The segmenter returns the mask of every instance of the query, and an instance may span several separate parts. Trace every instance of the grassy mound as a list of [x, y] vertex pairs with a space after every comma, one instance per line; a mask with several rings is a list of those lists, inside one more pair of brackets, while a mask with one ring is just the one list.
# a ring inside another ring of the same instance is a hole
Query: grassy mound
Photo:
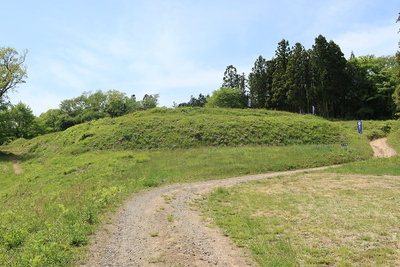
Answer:
[[[28, 140], [21, 139], [0, 148], [0, 200], [3, 204], [0, 208], [0, 266], [74, 266], [84, 253], [89, 241], [89, 235], [95, 232], [104, 214], [130, 195], [146, 188], [171, 183], [188, 182], [237, 176], [350, 162], [369, 158], [373, 155], [366, 136], [384, 135], [389, 122], [365, 122], [365, 135], [357, 135], [355, 122], [332, 122], [313, 116], [261, 110], [208, 109], [196, 108], [169, 109], [158, 108], [113, 119], [104, 119], [75, 126], [63, 132], [55, 133]], [[21, 160], [24, 173], [15, 175], [13, 168], [16, 159]], [[349, 143], [349, 150], [342, 148], [340, 143]], [[395, 129], [394, 122], [389, 127]]]
[[197, 148], [207, 146], [276, 146], [302, 144], [329, 144], [341, 142], [340, 136], [343, 131], [340, 125], [314, 116], [306, 115], [297, 115], [285, 112], [281, 112], [261, 110], [243, 110], [192, 108], [171, 109], [157, 108], [147, 111], [143, 111], [113, 119], [108, 118], [75, 126], [63, 132], [39, 137], [28, 142], [20, 143], [25, 147], [29, 147], [29, 152], [38, 152], [46, 150], [78, 154], [94, 150], [105, 150], [112, 149], [116, 150], [127, 149], [131, 150], [146, 149]]

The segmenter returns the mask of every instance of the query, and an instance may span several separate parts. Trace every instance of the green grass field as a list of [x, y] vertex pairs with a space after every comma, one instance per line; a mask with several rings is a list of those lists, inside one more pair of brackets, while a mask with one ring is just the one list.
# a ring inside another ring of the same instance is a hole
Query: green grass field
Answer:
[[[95, 232], [105, 213], [111, 211], [125, 199], [142, 190], [166, 184], [181, 183], [245, 175], [354, 162], [347, 167], [334, 168], [339, 172], [354, 172], [364, 169], [367, 174], [380, 174], [378, 166], [389, 163], [398, 167], [398, 157], [381, 162], [371, 159], [372, 153], [368, 140], [388, 135], [391, 144], [399, 150], [398, 121], [364, 122], [366, 134], [358, 135], [355, 122], [332, 122], [313, 116], [261, 110], [205, 109], [180, 109], [155, 109], [118, 118], [101, 120], [75, 126], [63, 132], [46, 135], [30, 140], [17, 140], [11, 144], [0, 147], [0, 244], [0, 266], [75, 266], [80, 259], [84, 258], [90, 235]], [[15, 174], [13, 168], [15, 159], [21, 160], [22, 174]], [[279, 192], [292, 200], [298, 197], [288, 192]], [[349, 143], [349, 151], [342, 147], [341, 143]], [[306, 203], [307, 198], [298, 200]], [[365, 170], [364, 165], [371, 167]]]
[[243, 183], [231, 188], [218, 188], [197, 204], [202, 208], [205, 218], [212, 218], [209, 223], [218, 225], [227, 236], [231, 237], [237, 246], [247, 249], [260, 266], [400, 266], [400, 248], [399, 209], [400, 177], [325, 173], [308, 173]]

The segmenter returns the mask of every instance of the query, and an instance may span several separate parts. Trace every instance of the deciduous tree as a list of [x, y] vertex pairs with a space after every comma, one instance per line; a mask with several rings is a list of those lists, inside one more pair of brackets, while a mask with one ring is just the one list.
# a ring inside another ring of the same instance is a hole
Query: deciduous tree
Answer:
[[21, 56], [19, 56], [18, 52], [14, 49], [10, 47], [1, 47], [0, 50], [0, 98], [3, 98], [6, 94], [6, 93], [10, 91], [15, 90], [20, 83], [25, 83], [25, 79], [27, 76], [26, 65], [24, 64], [27, 52], [27, 50], [22, 52]]
[[6, 126], [8, 129], [8, 134], [11, 139], [20, 138], [31, 138], [36, 136], [35, 121], [36, 118], [33, 113], [31, 109], [26, 105], [20, 102], [18, 104], [10, 106], [9, 110], [5, 112], [6, 114]]
[[211, 107], [235, 108], [244, 108], [246, 105], [246, 97], [241, 89], [237, 88], [220, 88], [219, 90], [213, 91], [212, 96], [207, 99], [207, 103], [206, 106]]
[[158, 106], [158, 102], [159, 94], [155, 94], [151, 95], [145, 94], [142, 101], [141, 102], [143, 109], [147, 109], [154, 108]]

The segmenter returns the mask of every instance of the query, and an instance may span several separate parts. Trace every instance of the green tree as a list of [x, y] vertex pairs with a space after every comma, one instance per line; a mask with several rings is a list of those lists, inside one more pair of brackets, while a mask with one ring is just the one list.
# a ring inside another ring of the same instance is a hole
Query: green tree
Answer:
[[237, 70], [233, 65], [229, 65], [224, 73], [222, 88], [238, 88], [242, 90], [243, 94], [247, 94], [246, 90], [247, 86], [247, 79], [245, 73], [239, 74], [238, 75]]
[[311, 84], [310, 73], [310, 64], [309, 53], [300, 43], [296, 43], [292, 48], [287, 62], [286, 72], [283, 78], [285, 83], [284, 85], [286, 93], [286, 100], [288, 107], [288, 111], [294, 112], [305, 113], [307, 112], [310, 113], [311, 104], [310, 93]]
[[246, 107], [246, 97], [241, 89], [237, 88], [221, 88], [218, 90], [213, 91], [212, 96], [207, 99], [207, 103], [206, 106], [209, 107], [213, 107], [234, 108], [242, 108]]
[[157, 106], [158, 95], [145, 95], [144, 100], [142, 101], [136, 101], [135, 95], [129, 97], [124, 93], [114, 90], [110, 90], [105, 93], [99, 90], [94, 93], [90, 92], [84, 92], [81, 96], [71, 99], [61, 101], [59, 110], [52, 110], [42, 116], [41, 116], [46, 125], [47, 129], [54, 129], [54, 131], [62, 131], [74, 125], [85, 122], [95, 120], [106, 117], [115, 117], [124, 115], [144, 108], [144, 104], [148, 108]]
[[191, 100], [188, 102], [181, 103], [175, 106], [178, 107], [203, 107], [206, 105], [207, 101], [207, 99], [211, 96], [207, 95], [199, 94], [200, 95], [196, 98], [192, 96], [191, 95]]
[[337, 117], [343, 117], [344, 113], [344, 97], [349, 84], [348, 77], [346, 71], [346, 60], [339, 46], [332, 41], [328, 42], [321, 34], [315, 40], [311, 53], [312, 79], [312, 92], [315, 100], [315, 105], [321, 116], [330, 118]]
[[395, 56], [385, 56], [377, 57], [374, 55], [365, 55], [357, 58], [358, 66], [362, 69], [365, 74], [366, 78], [373, 88], [369, 93], [364, 106], [371, 109], [373, 119], [387, 119], [392, 118], [395, 112], [395, 105], [393, 95], [395, 93], [395, 89], [399, 83], [397, 77], [398, 67]]
[[37, 129], [35, 129], [36, 124], [35, 123], [36, 118], [33, 114], [32, 110], [27, 106], [20, 102], [15, 105], [11, 105], [9, 109], [6, 113], [6, 127], [8, 128], [8, 132], [9, 136], [13, 139], [18, 138], [31, 138], [37, 135]]
[[6, 101], [2, 98], [0, 98], [0, 145], [1, 145], [9, 140], [9, 134], [7, 124], [8, 126], [8, 120], [6, 111], [8, 110], [8, 106], [11, 104], [7, 101]]
[[[396, 54], [396, 60], [398, 68], [396, 75], [397, 76], [397, 80], [399, 83], [396, 87], [394, 92], [392, 96], [394, 102], [396, 107], [396, 117], [400, 118], [400, 51], [397, 51]], [[400, 12], [399, 15], [396, 21], [396, 23], [400, 21]], [[399, 43], [399, 49], [400, 47], [400, 41]], [[400, 33], [400, 30], [399, 31]]]
[[105, 111], [108, 115], [112, 117], [116, 117], [121, 116], [128, 113], [130, 107], [128, 103], [130, 99], [129, 99], [125, 93], [120, 92], [116, 90], [110, 90], [106, 92]]
[[372, 83], [368, 78], [369, 73], [367, 68], [365, 68], [358, 58], [355, 57], [353, 53], [348, 61], [346, 69], [350, 83], [346, 94], [345, 105], [346, 111], [345, 111], [347, 119], [372, 119], [374, 115], [373, 103], [371, 103], [371, 97], [374, 93], [374, 87]]
[[158, 106], [158, 102], [159, 94], [158, 94], [151, 95], [145, 94], [142, 101], [141, 102], [142, 108], [146, 110], [147, 109], [154, 108]]
[[237, 73], [237, 69], [232, 65], [228, 65], [224, 73], [222, 88], [239, 88], [239, 76]]
[[129, 98], [127, 98], [126, 103], [126, 114], [134, 112], [139, 110], [143, 108], [142, 107], [141, 102], [136, 100], [136, 96], [134, 94]]
[[59, 109], [51, 109], [47, 111], [41, 114], [40, 114], [39, 118], [42, 122], [45, 127], [45, 133], [56, 132], [66, 129], [62, 124], [60, 118], [62, 115], [62, 111]]
[[0, 50], [0, 98], [3, 98], [9, 90], [10, 91], [15, 90], [19, 83], [25, 83], [25, 79], [27, 76], [26, 65], [24, 64], [27, 52], [27, 50], [23, 51], [21, 56], [18, 57], [18, 52], [14, 49], [10, 47], [1, 47]]
[[255, 62], [252, 71], [249, 75], [248, 80], [249, 88], [249, 92], [253, 107], [256, 108], [263, 108], [267, 107], [266, 102], [267, 104], [267, 98], [270, 91], [270, 81], [271, 79], [268, 72], [269, 66], [267, 61], [260, 55]]
[[246, 89], [248, 85], [248, 81], [244, 72], [242, 74], [238, 75], [238, 87], [236, 87], [240, 89], [244, 92], [246, 92]]
[[284, 39], [278, 43], [278, 47], [275, 53], [275, 59], [274, 57], [275, 65], [274, 70], [272, 76], [272, 84], [271, 93], [270, 108], [273, 108], [281, 110], [288, 110], [287, 103], [286, 99], [287, 99], [286, 75], [286, 71], [290, 55], [290, 51], [289, 42]]

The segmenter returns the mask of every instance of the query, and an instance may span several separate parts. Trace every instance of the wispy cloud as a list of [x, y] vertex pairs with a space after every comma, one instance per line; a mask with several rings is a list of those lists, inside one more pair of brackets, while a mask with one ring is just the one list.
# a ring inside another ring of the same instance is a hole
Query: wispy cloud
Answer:
[[[384, 3], [373, 0], [284, 0], [280, 1], [264, 0], [245, 1], [233, 0], [198, 1], [172, 0], [131, 1], [125, 0], [91, 2], [72, 0], [67, 2], [44, 1], [36, 14], [27, 9], [18, 14], [17, 18], [21, 23], [9, 30], [6, 26], [3, 33], [12, 46], [31, 49], [28, 55], [28, 82], [21, 86], [18, 95], [13, 95], [13, 101], [23, 100], [33, 108], [36, 114], [46, 111], [50, 107], [57, 108], [60, 101], [78, 96], [85, 91], [105, 90], [114, 89], [141, 97], [145, 94], [160, 93], [160, 105], [172, 106], [172, 102], [187, 102], [190, 95], [207, 94], [220, 87], [226, 66], [233, 64], [239, 71], [248, 73], [259, 54], [270, 59], [274, 54], [278, 43], [283, 37], [293, 45], [298, 42], [311, 49], [315, 37], [321, 34], [336, 42], [348, 57], [353, 49], [356, 56], [368, 54], [385, 55], [396, 53], [399, 37], [395, 21], [399, 7], [398, 0], [388, 0]], [[3, 3], [4, 10], [13, 8], [14, 2]], [[14, 21], [12, 14], [4, 14], [4, 21]], [[47, 101], [40, 101], [30, 92], [40, 92], [40, 97]], [[34, 4], [28, 4], [30, 10]]]
[[400, 35], [397, 34], [398, 28], [396, 24], [388, 22], [387, 24], [379, 27], [375, 27], [371, 25], [366, 26], [362, 28], [357, 31], [348, 32], [342, 35], [337, 36], [334, 41], [339, 45], [347, 57], [349, 57], [352, 50], [356, 56], [360, 56], [370, 54], [374, 54], [377, 56], [383, 56], [394, 55], [398, 49], [398, 42]]

